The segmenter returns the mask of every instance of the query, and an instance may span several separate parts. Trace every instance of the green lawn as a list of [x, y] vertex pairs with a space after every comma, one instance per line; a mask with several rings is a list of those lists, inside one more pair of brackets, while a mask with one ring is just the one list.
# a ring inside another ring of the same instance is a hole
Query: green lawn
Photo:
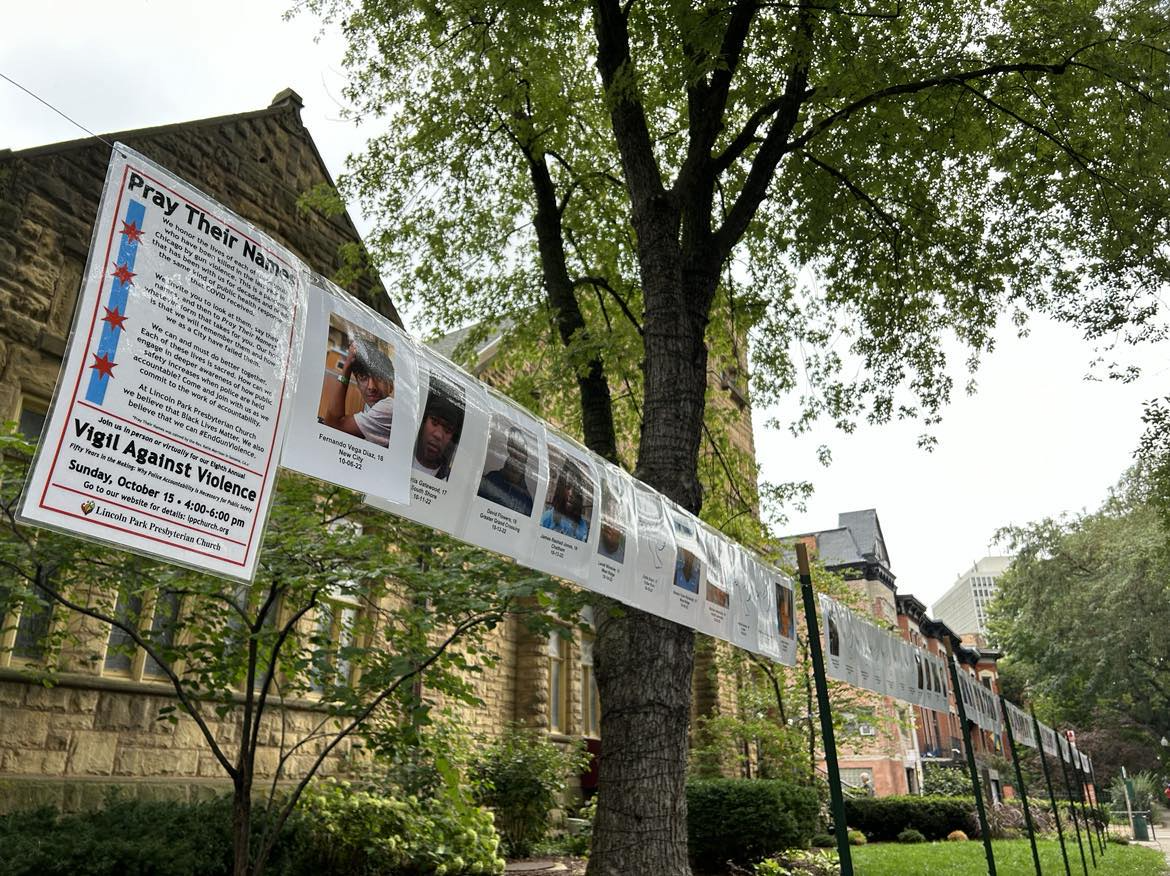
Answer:
[[[852, 848], [856, 876], [985, 876], [987, 868], [982, 841], [912, 844], [885, 843]], [[1157, 850], [1136, 846], [1122, 846], [1109, 844], [1104, 859], [1098, 861], [1098, 869], [1094, 870], [1087, 845], [1085, 850], [1090, 876], [1161, 876], [1167, 872], [1165, 857]], [[1034, 876], [1035, 872], [1028, 840], [992, 842], [998, 876]], [[1065, 876], [1059, 843], [1054, 840], [1040, 840], [1038, 846], [1044, 876]], [[1083, 874], [1075, 839], [1069, 848], [1069, 860], [1074, 876]]]

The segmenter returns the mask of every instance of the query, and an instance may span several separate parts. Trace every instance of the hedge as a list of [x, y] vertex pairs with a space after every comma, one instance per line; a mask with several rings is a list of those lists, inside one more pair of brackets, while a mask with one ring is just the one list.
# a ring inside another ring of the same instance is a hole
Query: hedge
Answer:
[[978, 835], [979, 831], [974, 816], [974, 798], [907, 796], [890, 796], [879, 798], [845, 798], [846, 821], [848, 825], [861, 831], [870, 839], [876, 841], [896, 841], [899, 834], [911, 828], [920, 832], [929, 840], [943, 839], [954, 830], [961, 830], [971, 835]]
[[781, 780], [747, 779], [710, 779], [689, 781], [687, 788], [688, 822], [688, 841], [694, 867], [701, 872], [722, 871], [729, 860], [744, 867], [768, 855], [790, 848], [807, 848], [818, 827], [819, 800], [815, 789]]

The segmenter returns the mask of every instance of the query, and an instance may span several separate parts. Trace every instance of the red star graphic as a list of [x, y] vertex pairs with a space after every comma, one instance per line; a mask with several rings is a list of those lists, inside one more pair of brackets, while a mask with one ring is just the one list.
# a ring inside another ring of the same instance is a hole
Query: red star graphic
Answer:
[[143, 238], [143, 230], [137, 226], [134, 222], [123, 222], [123, 228], [121, 233], [128, 238], [128, 243], [141, 243]]
[[112, 379], [113, 373], [113, 369], [117, 364], [110, 360], [106, 354], [99, 356], [94, 354], [95, 363], [89, 367], [98, 371], [99, 375], [103, 375]]
[[111, 309], [105, 306], [106, 315], [102, 320], [110, 325], [112, 329], [124, 329], [124, 325], [126, 321], [125, 315], [119, 312], [117, 308]]
[[137, 275], [133, 272], [131, 272], [125, 264], [116, 265], [116, 269], [111, 275], [124, 284], [128, 285], [133, 277]]

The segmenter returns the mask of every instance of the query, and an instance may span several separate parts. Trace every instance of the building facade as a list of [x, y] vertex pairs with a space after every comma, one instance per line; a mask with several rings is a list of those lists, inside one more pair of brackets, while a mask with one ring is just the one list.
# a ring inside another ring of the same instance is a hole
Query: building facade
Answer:
[[987, 632], [988, 607], [996, 592], [996, 582], [1009, 566], [1013, 558], [1006, 556], [988, 556], [978, 561], [969, 569], [961, 574], [948, 590], [932, 606], [932, 615], [945, 623], [961, 635], [981, 636], [986, 642]]
[[[998, 695], [997, 652], [979, 646], [982, 641], [964, 637], [943, 621], [932, 619], [923, 603], [910, 594], [898, 594], [889, 554], [875, 509], [840, 513], [836, 528], [789, 537], [804, 542], [827, 569], [842, 576], [865, 599], [865, 606], [879, 625], [887, 625], [896, 635], [936, 656], [955, 659], [961, 670]], [[838, 759], [843, 782], [857, 789], [869, 785], [877, 796], [922, 793], [925, 769], [933, 764], [966, 768], [963, 732], [952, 683], [947, 678], [948, 708], [946, 713], [864, 693], [872, 708], [873, 722], [846, 722], [845, 732], [838, 741]], [[993, 762], [1005, 752], [1003, 737], [979, 730], [971, 720], [967, 723], [985, 789], [990, 799], [1002, 798], [1001, 778]]]

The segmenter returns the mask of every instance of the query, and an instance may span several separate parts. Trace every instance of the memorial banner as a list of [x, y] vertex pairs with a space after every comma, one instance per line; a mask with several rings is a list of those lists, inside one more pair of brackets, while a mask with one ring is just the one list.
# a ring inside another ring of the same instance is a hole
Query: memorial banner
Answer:
[[308, 318], [290, 429], [281, 458], [281, 466], [390, 502], [405, 503], [409, 497], [411, 463], [418, 426], [418, 371], [413, 342], [395, 325], [322, 278], [315, 278], [309, 285]]
[[755, 585], [749, 572], [750, 558], [738, 544], [729, 543], [728, 565], [732, 579], [732, 641], [736, 646], [758, 654], [764, 654], [759, 637], [760, 610]]
[[637, 549], [636, 511], [633, 479], [622, 470], [604, 460], [599, 460], [597, 466], [601, 492], [599, 529], [595, 552], [589, 573], [588, 585], [591, 590], [618, 599], [626, 598], [636, 581]]
[[595, 522], [598, 514], [601, 488], [597, 474], [587, 452], [549, 429], [547, 435], [548, 461], [548, 484], [540, 514], [532, 564], [534, 568], [583, 585], [588, 582], [598, 538], [598, 528]]
[[706, 585], [708, 566], [708, 561], [703, 544], [698, 540], [699, 523], [697, 519], [670, 501], [666, 500], [667, 515], [670, 521], [676, 549], [673, 564], [674, 571], [669, 598], [667, 618], [695, 629], [699, 628], [700, 598]]
[[419, 398], [418, 425], [411, 452], [409, 479], [410, 491], [408, 501], [398, 502], [367, 492], [366, 500], [375, 507], [442, 530], [456, 537], [464, 537], [470, 498], [479, 488], [490, 429], [489, 398], [482, 384], [446, 360], [423, 347], [415, 347], [415, 356], [418, 364]]
[[776, 572], [777, 579], [774, 585], [774, 590], [777, 607], [777, 637], [775, 643], [779, 662], [785, 665], [794, 666], [796, 662], [797, 651], [796, 626], [795, 587], [793, 580]]
[[721, 533], [699, 520], [698, 536], [707, 560], [707, 567], [698, 627], [699, 631], [725, 641], [731, 641], [731, 592], [733, 573], [730, 567], [731, 545]]
[[489, 391], [488, 402], [490, 421], [486, 451], [481, 462], [476, 492], [468, 498], [470, 507], [463, 538], [469, 542], [511, 557], [531, 568], [539, 518], [543, 507], [537, 504], [537, 497], [545, 497], [548, 483], [548, 461], [545, 426], [542, 421], [497, 392]]
[[634, 490], [637, 525], [636, 575], [632, 588], [623, 600], [628, 604], [662, 617], [668, 617], [669, 591], [674, 584], [676, 553], [672, 526], [668, 520], [663, 496], [639, 481], [634, 481]]
[[1034, 726], [1029, 715], [1010, 702], [1006, 701], [1007, 718], [1010, 723], [1014, 740], [1018, 743], [1034, 748], [1038, 747]]
[[116, 143], [107, 174], [73, 326], [53, 402], [25, 490], [19, 519], [230, 578], [252, 579], [271, 498], [299, 357], [305, 293], [303, 266], [294, 255], [235, 214], [136, 152]]
[[1039, 723], [1041, 744], [1042, 750], [1049, 756], [1057, 756], [1059, 748], [1058, 749], [1057, 738], [1054, 730], [1043, 723]]
[[769, 567], [752, 556], [748, 555], [748, 575], [755, 593], [759, 610], [758, 635], [761, 655], [778, 662], [782, 655], [780, 637], [777, 595], [775, 584], [775, 576]]

